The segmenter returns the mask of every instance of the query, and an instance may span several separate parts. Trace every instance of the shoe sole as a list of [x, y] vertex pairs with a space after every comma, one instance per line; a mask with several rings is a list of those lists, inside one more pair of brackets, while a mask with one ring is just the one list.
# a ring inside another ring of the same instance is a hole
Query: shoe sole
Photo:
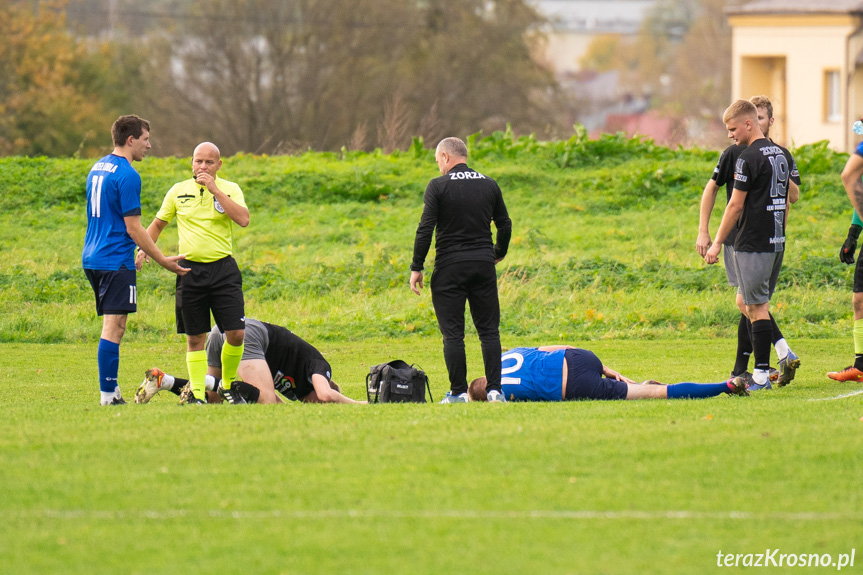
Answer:
[[863, 376], [858, 377], [842, 378], [841, 376], [841, 372], [827, 372], [827, 377], [832, 380], [840, 382], [863, 382]]
[[730, 394], [738, 396], [750, 396], [750, 393], [747, 387], [745, 379], [739, 376], [733, 379], [734, 391]]
[[135, 404], [143, 404], [148, 403], [155, 394], [149, 395], [148, 397], [146, 388], [148, 383], [147, 381], [140, 385], [136, 391], [135, 396]]
[[783, 387], [789, 384], [796, 377], [796, 370], [800, 367], [801, 361], [798, 357], [785, 363], [785, 372], [777, 378], [776, 383], [779, 387]]

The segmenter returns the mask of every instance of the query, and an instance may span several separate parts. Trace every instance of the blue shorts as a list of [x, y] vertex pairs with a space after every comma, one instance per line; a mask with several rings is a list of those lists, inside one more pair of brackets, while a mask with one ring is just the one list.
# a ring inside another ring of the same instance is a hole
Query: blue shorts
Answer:
[[603, 364], [593, 352], [583, 349], [567, 349], [564, 356], [567, 364], [567, 383], [565, 395], [565, 400], [582, 400], [586, 399], [605, 400], [621, 400], [626, 399], [628, 391], [627, 383], [603, 377]]
[[92, 287], [95, 296], [97, 315], [101, 316], [105, 314], [114, 315], [124, 315], [137, 312], [137, 298], [136, 271], [122, 268], [116, 271], [110, 270], [98, 270], [84, 269], [85, 273]]

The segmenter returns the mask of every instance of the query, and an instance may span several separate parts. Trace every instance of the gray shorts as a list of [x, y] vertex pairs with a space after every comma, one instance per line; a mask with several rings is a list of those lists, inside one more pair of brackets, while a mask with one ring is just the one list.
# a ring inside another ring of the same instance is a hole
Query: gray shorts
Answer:
[[767, 303], [775, 290], [784, 255], [784, 252], [735, 252], [734, 257], [735, 271], [739, 281], [738, 292], [742, 295], [744, 304], [749, 305], [757, 305]]
[[[269, 337], [266, 327], [258, 320], [246, 318], [245, 323], [244, 349], [241, 360], [260, 359], [265, 359], [265, 353], [269, 344]], [[206, 343], [206, 347], [208, 366], [221, 368], [221, 352], [226, 336], [219, 330], [217, 326], [213, 326]]]
[[723, 245], [723, 251], [724, 265], [729, 285], [736, 287], [738, 286], [738, 281], [734, 261], [734, 257], [735, 251], [733, 245]]

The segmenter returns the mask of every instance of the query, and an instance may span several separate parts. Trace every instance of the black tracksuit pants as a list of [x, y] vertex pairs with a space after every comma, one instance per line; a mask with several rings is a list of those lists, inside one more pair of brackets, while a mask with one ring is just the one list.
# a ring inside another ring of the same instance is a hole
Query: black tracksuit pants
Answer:
[[499, 331], [500, 313], [497, 286], [497, 278], [494, 263], [478, 261], [459, 261], [434, 269], [431, 280], [432, 301], [443, 338], [443, 351], [450, 382], [451, 392], [454, 396], [468, 391], [466, 358], [464, 342], [465, 314], [465, 301], [469, 302], [471, 315], [480, 340], [488, 390], [501, 390], [501, 347]]

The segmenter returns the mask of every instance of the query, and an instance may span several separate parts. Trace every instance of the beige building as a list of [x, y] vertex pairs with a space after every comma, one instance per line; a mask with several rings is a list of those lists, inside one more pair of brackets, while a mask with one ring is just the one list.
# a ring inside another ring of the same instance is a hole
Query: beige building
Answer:
[[631, 36], [636, 34], [646, 13], [654, 6], [657, 0], [527, 0], [542, 16], [548, 19], [548, 26], [542, 31], [547, 43], [543, 53], [536, 55], [559, 76], [578, 72], [581, 68], [580, 61], [596, 38], [604, 35]]
[[770, 136], [781, 145], [801, 145], [828, 139], [832, 148], [838, 151], [851, 151], [859, 139], [851, 130], [851, 124], [863, 115], [863, 0], [755, 0], [727, 12], [733, 32], [732, 51], [732, 98], [746, 98], [760, 94], [768, 95], [774, 103], [775, 123]]

